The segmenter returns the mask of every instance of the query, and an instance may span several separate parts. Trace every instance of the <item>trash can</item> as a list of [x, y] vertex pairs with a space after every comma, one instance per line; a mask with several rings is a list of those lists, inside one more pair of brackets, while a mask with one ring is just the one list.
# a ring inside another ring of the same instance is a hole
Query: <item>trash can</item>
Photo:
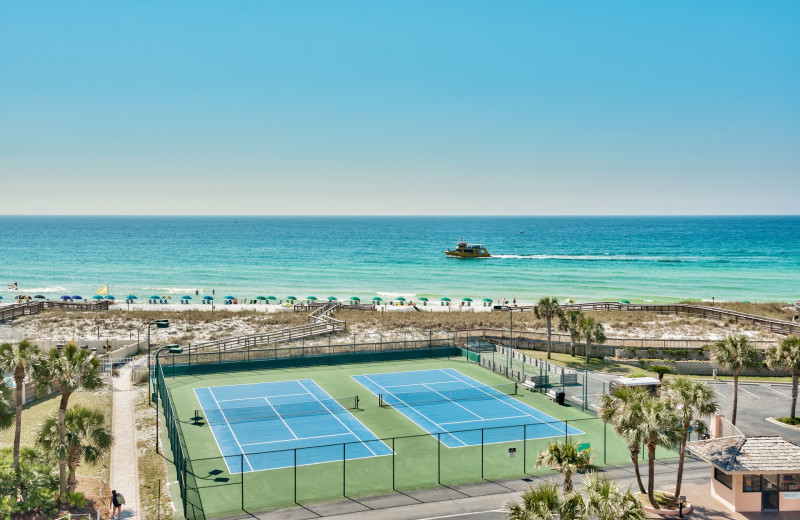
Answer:
[[565, 404], [565, 392], [561, 391], [557, 391], [556, 394], [556, 400], [557, 404], [564, 406]]

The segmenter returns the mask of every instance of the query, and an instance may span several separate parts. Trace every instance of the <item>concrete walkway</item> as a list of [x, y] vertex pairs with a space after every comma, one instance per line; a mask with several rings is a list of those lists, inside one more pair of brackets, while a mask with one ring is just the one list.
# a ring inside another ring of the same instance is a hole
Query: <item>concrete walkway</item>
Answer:
[[113, 397], [112, 418], [112, 429], [114, 440], [111, 451], [110, 476], [110, 487], [123, 495], [126, 502], [122, 508], [122, 518], [126, 520], [139, 520], [140, 514], [138, 475], [138, 455], [134, 423], [135, 419], [135, 394], [131, 380], [131, 366], [127, 365], [119, 371], [120, 375], [112, 378]]

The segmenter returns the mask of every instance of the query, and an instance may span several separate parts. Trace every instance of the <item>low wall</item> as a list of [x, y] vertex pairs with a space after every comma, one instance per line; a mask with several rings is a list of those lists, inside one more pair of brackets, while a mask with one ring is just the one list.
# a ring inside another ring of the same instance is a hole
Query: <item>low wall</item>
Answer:
[[[673, 373], [680, 375], [703, 375], [712, 376], [715, 368], [718, 376], [733, 376], [732, 371], [723, 368], [709, 361], [695, 360], [674, 361], [657, 359], [643, 360], [628, 360], [606, 357], [605, 360], [611, 362], [626, 365], [640, 367], [644, 368], [648, 365], [664, 365], [669, 366], [673, 369]], [[790, 374], [786, 370], [780, 369], [769, 369], [765, 367], [761, 369], [739, 369], [739, 376], [757, 376], [774, 377], [787, 376]]]

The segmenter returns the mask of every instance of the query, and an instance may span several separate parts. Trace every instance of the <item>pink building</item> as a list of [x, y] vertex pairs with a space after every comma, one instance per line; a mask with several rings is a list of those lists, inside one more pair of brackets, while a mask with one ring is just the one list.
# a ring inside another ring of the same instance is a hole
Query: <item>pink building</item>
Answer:
[[[745, 436], [718, 414], [711, 419], [711, 439], [686, 443], [687, 451], [712, 465], [711, 494], [735, 512], [782, 511], [800, 511], [800, 446], [778, 436]], [[723, 435], [723, 429], [729, 429], [729, 435]]]

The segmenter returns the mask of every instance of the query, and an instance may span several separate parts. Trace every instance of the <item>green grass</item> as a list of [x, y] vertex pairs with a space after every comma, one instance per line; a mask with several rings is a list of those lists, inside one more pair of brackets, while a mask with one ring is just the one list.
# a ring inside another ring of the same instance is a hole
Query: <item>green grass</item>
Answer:
[[800, 425], [800, 418], [798, 417], [780, 417], [776, 419], [785, 424], [794, 426], [796, 425]]
[[[22, 425], [21, 446], [34, 446], [40, 425], [47, 417], [57, 412], [60, 401], [60, 394], [54, 393], [48, 396], [38, 399], [24, 406], [22, 414]], [[107, 405], [110, 401], [111, 396], [108, 387], [93, 391], [78, 390], [70, 397], [69, 407], [79, 404], [86, 407], [97, 409], [105, 413]], [[78, 466], [77, 473], [79, 477], [84, 476], [107, 481], [108, 464], [109, 458], [108, 453], [105, 458], [105, 466], [101, 463], [93, 465], [82, 463]], [[5, 430], [0, 430], [0, 447], [13, 447], [15, 429], [13, 425]], [[106, 424], [110, 429], [111, 418], [106, 416]]]
[[[627, 375], [628, 377], [643, 376], [648, 376], [653, 374], [646, 370], [638, 367], [606, 361], [598, 358], [590, 358], [588, 366], [590, 371], [597, 372], [619, 374]], [[551, 353], [551, 358], [549, 362], [554, 365], [563, 366], [569, 368], [582, 370], [586, 368], [586, 358], [582, 356], [571, 356], [570, 354], [558, 353]], [[546, 360], [547, 356], [546, 352], [534, 350], [518, 349], [522, 352], [530, 357]]]
[[[394, 491], [477, 482], [485, 479], [502, 479], [549, 472], [535, 467], [536, 456], [554, 439], [541, 439], [474, 446], [449, 449], [393, 408], [379, 408], [377, 399], [349, 376], [357, 374], [448, 368], [453, 368], [488, 385], [507, 383], [505, 378], [462, 358], [420, 360], [221, 373], [199, 376], [184, 376], [167, 380], [176, 406], [192, 462], [190, 470], [198, 482], [199, 497], [208, 519], [241, 511], [243, 493], [246, 510], [258, 511], [293, 505], [296, 492], [298, 503], [309, 503], [338, 498], [383, 494]], [[332, 396], [361, 395], [361, 407], [352, 414], [395, 451], [396, 455], [326, 463], [298, 467], [296, 475], [293, 468], [260, 471], [241, 474], [229, 474], [209, 427], [193, 425], [191, 418], [200, 406], [193, 393], [193, 388], [268, 381], [291, 380], [310, 377]], [[625, 464], [629, 462], [629, 453], [624, 444], [594, 416], [574, 406], [559, 406], [538, 393], [521, 391], [517, 399], [584, 432], [572, 438], [578, 443], [588, 442], [596, 452], [596, 464]], [[516, 458], [510, 458], [507, 451], [511, 447], [516, 448]], [[198, 501], [197, 493], [190, 493], [190, 500]], [[515, 427], [522, 433], [523, 427]]]

